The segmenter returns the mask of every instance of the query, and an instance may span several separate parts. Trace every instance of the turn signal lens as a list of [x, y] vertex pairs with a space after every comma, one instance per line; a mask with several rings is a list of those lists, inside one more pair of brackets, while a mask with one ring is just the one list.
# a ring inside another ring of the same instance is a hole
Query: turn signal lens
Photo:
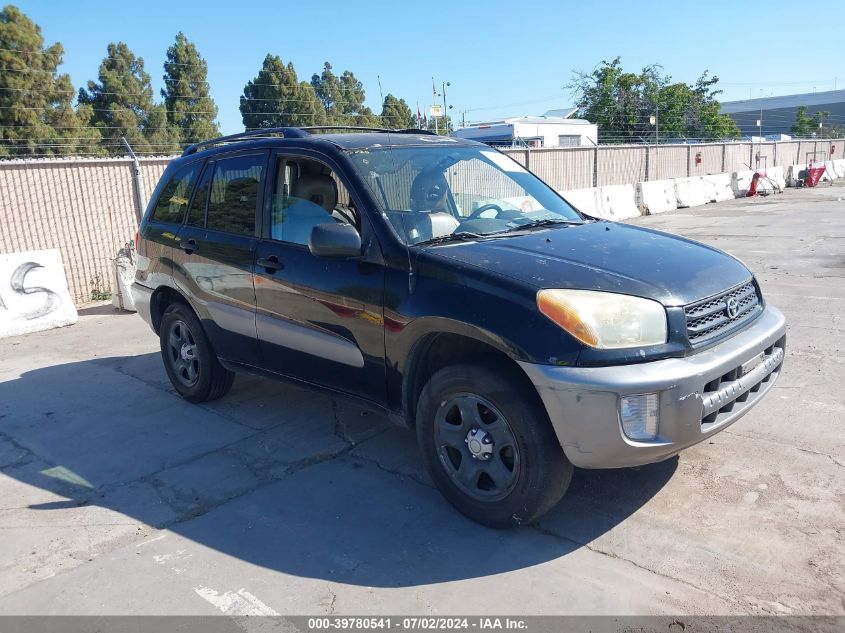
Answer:
[[641, 347], [666, 343], [668, 330], [665, 310], [661, 304], [653, 300], [626, 295], [596, 291], [559, 289], [546, 289], [537, 293], [537, 303], [539, 311], [585, 345], [598, 349], [619, 349]]
[[649, 393], [645, 394], [621, 397], [620, 403], [620, 416], [624, 433], [629, 438], [636, 441], [651, 441], [657, 438], [659, 421], [659, 398], [657, 393]]

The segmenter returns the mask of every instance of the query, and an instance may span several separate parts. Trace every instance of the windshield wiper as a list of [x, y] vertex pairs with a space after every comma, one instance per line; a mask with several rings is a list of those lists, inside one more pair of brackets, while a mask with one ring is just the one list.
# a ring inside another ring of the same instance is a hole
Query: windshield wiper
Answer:
[[584, 222], [564, 219], [554, 219], [549, 218], [545, 219], [541, 219], [528, 222], [512, 228], [510, 232], [533, 228], [557, 225], [572, 225], [576, 226], [584, 224]]
[[433, 245], [450, 242], [487, 237], [488, 236], [466, 231], [461, 231], [432, 238], [413, 244], [415, 246]]

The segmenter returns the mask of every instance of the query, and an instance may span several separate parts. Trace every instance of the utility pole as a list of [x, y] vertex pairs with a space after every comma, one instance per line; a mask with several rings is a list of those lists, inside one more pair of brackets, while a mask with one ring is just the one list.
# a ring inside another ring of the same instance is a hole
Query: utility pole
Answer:
[[135, 212], [137, 221], [140, 224], [146, 204], [140, 165], [138, 158], [126, 138], [122, 135], [121, 139], [129, 154], [133, 162], [133, 178], [135, 198]]
[[447, 109], [446, 86], [449, 85], [450, 87], [450, 83], [443, 81], [442, 84], [442, 91], [443, 103], [444, 111], [443, 109], [444, 119], [444, 131], [448, 137], [449, 132], [448, 127], [448, 113]]

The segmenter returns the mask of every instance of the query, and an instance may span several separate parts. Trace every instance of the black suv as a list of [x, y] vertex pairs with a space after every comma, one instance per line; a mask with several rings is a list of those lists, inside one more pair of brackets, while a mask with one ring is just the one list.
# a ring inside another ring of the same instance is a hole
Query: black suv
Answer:
[[461, 511], [480, 522], [500, 528], [533, 521], [564, 495], [574, 466], [596, 468], [631, 466], [662, 460], [730, 425], [760, 400], [778, 377], [785, 351], [785, 321], [780, 312], [765, 303], [755, 278], [739, 260], [696, 242], [642, 228], [603, 221], [582, 214], [520, 164], [486, 145], [416, 131], [283, 128], [238, 134], [191, 146], [165, 169], [141, 224], [134, 298], [140, 313], [160, 337], [162, 359], [175, 389], [191, 403], [223, 397], [239, 370], [290, 379], [364, 399], [400, 423], [415, 428], [426, 466], [441, 492]]

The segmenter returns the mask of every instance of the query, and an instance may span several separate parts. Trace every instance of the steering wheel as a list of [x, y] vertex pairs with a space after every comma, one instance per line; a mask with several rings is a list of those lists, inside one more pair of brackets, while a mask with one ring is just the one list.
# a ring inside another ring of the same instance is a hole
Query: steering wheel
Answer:
[[483, 205], [472, 212], [470, 216], [467, 217], [467, 221], [468, 220], [482, 219], [482, 213], [489, 210], [494, 209], [496, 210], [496, 217], [503, 212], [503, 209], [498, 205], [494, 203], [489, 203]]

